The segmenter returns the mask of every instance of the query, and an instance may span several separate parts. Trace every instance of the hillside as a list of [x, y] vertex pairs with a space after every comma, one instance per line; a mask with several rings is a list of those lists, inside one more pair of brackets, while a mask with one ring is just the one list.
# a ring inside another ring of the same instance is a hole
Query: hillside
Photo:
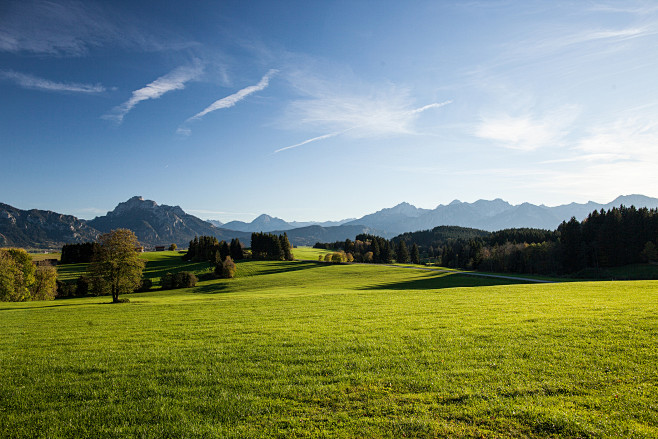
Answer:
[[90, 226], [104, 233], [108, 232], [117, 228], [128, 228], [134, 232], [141, 243], [151, 245], [167, 245], [174, 243], [182, 247], [187, 247], [188, 243], [196, 236], [206, 235], [213, 236], [221, 235], [221, 230], [211, 224], [185, 212], [178, 206], [158, 205], [155, 201], [145, 200], [141, 197], [135, 196], [124, 202], [118, 204], [116, 208], [105, 215], [96, 218], [88, 222]]
[[84, 221], [73, 216], [49, 211], [33, 209], [29, 210], [21, 210], [0, 202], [0, 247], [11, 246], [27, 248], [56, 248], [65, 243], [77, 243], [95, 240], [99, 232]]
[[[551, 284], [522, 284], [514, 280], [490, 279], [371, 265], [335, 265], [312, 262], [274, 262], [254, 261], [239, 263], [236, 279], [203, 281], [195, 288], [132, 294], [128, 304], [112, 305], [105, 296], [43, 302], [3, 303], [0, 345], [0, 437], [217, 437], [240, 438], [287, 437], [431, 437], [598, 438], [658, 436], [658, 359], [655, 347], [657, 320], [658, 282], [574, 282]], [[180, 261], [157, 260], [154, 270], [184, 269]]]
[[318, 242], [328, 242], [343, 241], [346, 239], [353, 239], [356, 235], [364, 233], [369, 234], [383, 234], [383, 232], [376, 229], [359, 225], [345, 225], [329, 227], [325, 227], [315, 225], [305, 227], [287, 230], [276, 231], [272, 232], [276, 234], [281, 234], [285, 232], [288, 236], [290, 243], [296, 246], [311, 246]]

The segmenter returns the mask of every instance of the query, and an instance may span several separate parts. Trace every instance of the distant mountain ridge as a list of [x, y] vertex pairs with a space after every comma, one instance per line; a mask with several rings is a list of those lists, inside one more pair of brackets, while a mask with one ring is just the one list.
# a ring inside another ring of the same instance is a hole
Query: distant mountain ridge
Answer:
[[279, 218], [270, 216], [266, 214], [262, 214], [249, 223], [241, 221], [231, 221], [227, 223], [222, 223], [215, 220], [208, 221], [217, 226], [219, 224], [224, 228], [232, 230], [247, 232], [264, 232], [283, 231], [312, 226], [329, 227], [333, 227], [340, 226], [346, 223], [353, 221], [353, 219], [348, 219], [337, 221], [333, 221], [317, 222], [313, 221], [305, 222], [296, 222], [298, 221], [287, 222]]
[[205, 235], [223, 237], [223, 230], [211, 224], [185, 212], [178, 206], [158, 205], [155, 201], [145, 200], [139, 196], [135, 196], [124, 202], [119, 203], [115, 209], [109, 212], [104, 216], [100, 216], [88, 221], [88, 225], [104, 233], [119, 228], [127, 228], [133, 231], [141, 242], [150, 245], [167, 245], [174, 243], [181, 247], [187, 247], [188, 243], [196, 236]]
[[[208, 235], [227, 241], [237, 237], [246, 245], [250, 245], [251, 231], [231, 230], [225, 227], [217, 227], [211, 223], [186, 213], [178, 206], [158, 205], [155, 201], [145, 200], [140, 196], [135, 196], [126, 201], [119, 203], [116, 208], [106, 214], [88, 221], [71, 216], [48, 211], [33, 209], [29, 211], [22, 210], [0, 203], [0, 246], [15, 246], [29, 248], [58, 248], [65, 244], [93, 241], [101, 234], [119, 228], [126, 228], [133, 231], [141, 244], [150, 247], [175, 243], [179, 248], [187, 248], [190, 240], [197, 236]], [[320, 240], [336, 241], [351, 238], [360, 233], [372, 233], [372, 229], [362, 226], [346, 226], [323, 227], [319, 225], [295, 227], [282, 220], [262, 215], [249, 225], [256, 230], [279, 234], [290, 232], [289, 241], [294, 245], [311, 245]]]
[[572, 216], [581, 221], [594, 210], [609, 209], [620, 205], [653, 208], [658, 208], [658, 199], [640, 195], [618, 196], [611, 202], [605, 204], [590, 202], [581, 204], [573, 203], [552, 207], [527, 203], [512, 205], [502, 199], [484, 200], [468, 203], [456, 200], [447, 205], [440, 205], [433, 209], [419, 209], [407, 203], [401, 203], [391, 208], [384, 209], [347, 223], [347, 225], [359, 224], [384, 230], [389, 238], [408, 231], [427, 230], [441, 225], [469, 227], [489, 231], [494, 231], [503, 229], [528, 227], [552, 230], [556, 229], [562, 221], [569, 220]]
[[28, 248], [56, 248], [67, 242], [74, 243], [94, 241], [100, 233], [86, 224], [86, 222], [70, 215], [66, 215], [55, 212], [35, 209], [27, 210], [21, 210], [0, 202], [0, 247], [14, 246]]
[[249, 223], [238, 221], [233, 221], [223, 224], [223, 227], [227, 229], [245, 232], [271, 232], [277, 230], [289, 230], [295, 228], [282, 219], [270, 216], [266, 214], [262, 214]]
[[512, 205], [502, 199], [484, 200], [468, 203], [456, 200], [446, 205], [440, 205], [433, 209], [422, 209], [405, 202], [362, 217], [358, 219], [319, 223], [289, 222], [263, 214], [250, 223], [234, 221], [225, 224], [217, 223], [220, 227], [185, 212], [178, 206], [159, 205], [154, 201], [137, 196], [118, 204], [114, 210], [88, 221], [69, 215], [36, 209], [21, 210], [0, 202], [0, 246], [14, 246], [30, 248], [56, 248], [68, 243], [86, 242], [95, 240], [99, 235], [117, 228], [127, 228], [135, 232], [140, 242], [147, 247], [174, 243], [184, 249], [195, 236], [207, 235], [214, 236], [221, 240], [240, 239], [244, 244], [249, 245], [252, 232], [287, 233], [292, 245], [311, 245], [317, 242], [329, 242], [353, 239], [357, 234], [368, 233], [391, 238], [405, 232], [428, 230], [438, 226], [462, 226], [489, 231], [527, 227], [554, 230], [563, 221], [568, 220], [573, 216], [582, 221], [593, 210], [608, 209], [622, 205], [639, 207], [658, 208], [658, 199], [640, 195], [619, 196], [609, 203], [573, 203], [552, 207], [527, 203]]

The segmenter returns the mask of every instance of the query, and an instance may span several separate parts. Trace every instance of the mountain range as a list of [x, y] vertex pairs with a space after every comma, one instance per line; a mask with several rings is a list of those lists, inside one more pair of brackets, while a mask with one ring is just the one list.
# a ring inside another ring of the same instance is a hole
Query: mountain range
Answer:
[[595, 210], [608, 209], [622, 205], [639, 207], [658, 208], [658, 199], [640, 195], [618, 196], [615, 200], [604, 204], [592, 202], [582, 203], [573, 203], [552, 207], [527, 203], [513, 205], [501, 199], [489, 200], [481, 200], [471, 203], [456, 200], [446, 205], [440, 205], [433, 209], [421, 209], [407, 203], [401, 203], [391, 208], [387, 208], [346, 223], [347, 225], [360, 224], [385, 231], [388, 238], [405, 232], [431, 229], [440, 225], [451, 225], [474, 228], [489, 231], [523, 227], [555, 230], [561, 222], [574, 217], [580, 221], [586, 218], [588, 214]]
[[225, 224], [215, 220], [208, 220], [215, 226], [237, 231], [252, 232], [264, 232], [283, 231], [313, 226], [328, 227], [332, 227], [339, 226], [354, 220], [354, 218], [337, 221], [313, 222], [296, 222], [298, 221], [287, 222], [279, 218], [270, 216], [266, 214], [262, 214], [249, 223], [240, 221], [232, 221]]
[[594, 210], [608, 209], [622, 205], [639, 207], [658, 208], [658, 199], [639, 195], [619, 196], [610, 203], [574, 203], [553, 207], [526, 203], [514, 205], [500, 199], [484, 200], [468, 203], [456, 200], [446, 205], [440, 205], [433, 209], [422, 209], [405, 202], [356, 219], [322, 222], [290, 222], [263, 214], [251, 222], [232, 221], [224, 224], [217, 221], [206, 221], [185, 212], [178, 206], [159, 205], [154, 201], [137, 196], [118, 204], [114, 210], [88, 221], [69, 215], [36, 209], [21, 210], [0, 202], [0, 246], [14, 246], [30, 248], [57, 248], [67, 243], [88, 242], [116, 228], [127, 228], [133, 230], [142, 244], [149, 247], [174, 243], [185, 249], [194, 236], [210, 235], [222, 240], [238, 238], [248, 246], [252, 232], [287, 233], [292, 245], [312, 245], [316, 242], [330, 242], [351, 239], [362, 232], [391, 238], [405, 232], [431, 229], [440, 225], [453, 225], [492, 231], [508, 228], [528, 227], [554, 230], [563, 221], [575, 217], [581, 221]]

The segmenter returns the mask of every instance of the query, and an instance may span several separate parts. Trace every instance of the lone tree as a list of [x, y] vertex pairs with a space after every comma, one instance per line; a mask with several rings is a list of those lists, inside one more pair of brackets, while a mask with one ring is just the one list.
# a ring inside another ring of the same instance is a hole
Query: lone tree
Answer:
[[100, 250], [88, 268], [92, 283], [93, 289], [96, 294], [104, 294], [111, 293], [113, 302], [116, 303], [120, 302], [119, 295], [133, 292], [140, 287], [142, 273], [145, 263], [139, 256], [136, 250], [140, 245], [136, 237], [132, 231], [125, 229], [118, 229], [100, 236], [99, 241], [101, 245]]

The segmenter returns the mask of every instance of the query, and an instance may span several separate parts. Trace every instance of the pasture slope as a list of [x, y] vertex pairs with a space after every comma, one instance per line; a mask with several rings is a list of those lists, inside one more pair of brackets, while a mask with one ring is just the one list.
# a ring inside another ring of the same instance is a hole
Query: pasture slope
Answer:
[[[191, 289], [130, 294], [130, 303], [112, 305], [106, 297], [0, 304], [0, 437], [189, 437], [373, 437], [658, 438], [658, 285], [656, 281], [526, 284], [517, 281], [361, 265], [334, 265], [312, 262], [251, 262], [238, 263], [238, 276], [231, 280], [208, 280]], [[147, 274], [155, 280], [172, 267], [184, 268], [177, 254], [148, 255]], [[201, 274], [210, 268], [196, 267]]]

